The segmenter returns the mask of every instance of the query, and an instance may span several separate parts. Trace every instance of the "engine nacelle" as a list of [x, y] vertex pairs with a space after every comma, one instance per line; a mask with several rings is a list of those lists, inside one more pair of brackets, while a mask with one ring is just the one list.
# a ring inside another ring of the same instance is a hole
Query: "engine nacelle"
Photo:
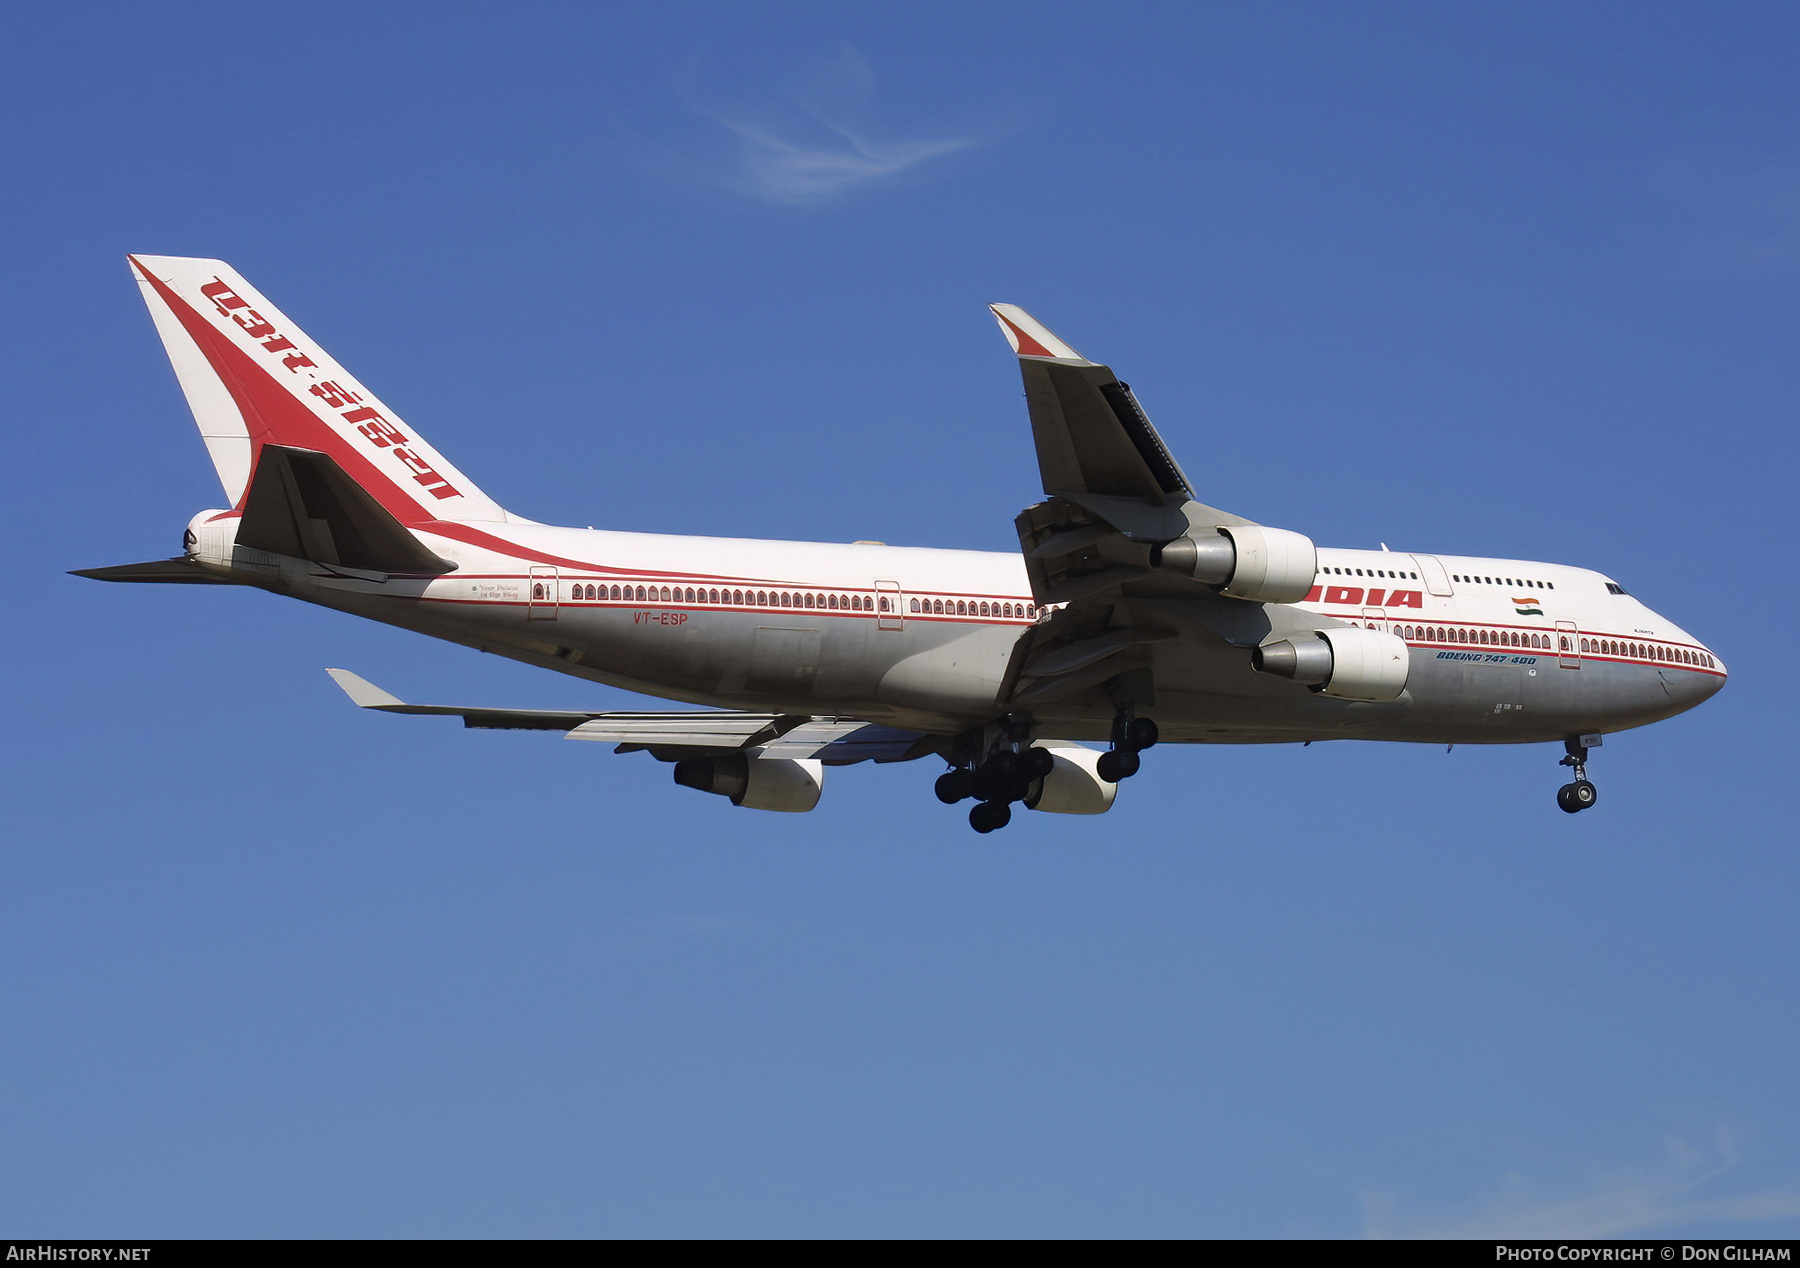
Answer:
[[1396, 699], [1405, 688], [1410, 668], [1410, 651], [1403, 639], [1385, 632], [1352, 626], [1316, 630], [1313, 637], [1300, 636], [1255, 648], [1252, 662], [1255, 669], [1306, 684], [1326, 695], [1347, 699], [1378, 702]]
[[1111, 808], [1116, 794], [1116, 784], [1100, 779], [1096, 767], [1102, 753], [1081, 746], [1045, 748], [1055, 760], [1051, 771], [1040, 780], [1034, 782], [1023, 804], [1029, 809], [1052, 813], [1089, 815], [1103, 813]]
[[809, 811], [816, 807], [822, 790], [823, 766], [820, 760], [775, 758], [735, 752], [716, 757], [684, 759], [675, 764], [674, 777], [676, 784], [727, 797], [736, 805], [759, 810], [796, 813]]
[[1317, 558], [1314, 544], [1304, 535], [1286, 530], [1250, 525], [1220, 526], [1212, 535], [1198, 529], [1161, 546], [1153, 556], [1156, 566], [1187, 575], [1205, 584], [1220, 586], [1225, 595], [1258, 602], [1293, 603], [1305, 598], [1317, 579]]
[[204, 565], [227, 569], [231, 567], [237, 530], [242, 521], [240, 517], [219, 518], [230, 514], [221, 510], [203, 511], [191, 519], [184, 533], [184, 548], [189, 557]]

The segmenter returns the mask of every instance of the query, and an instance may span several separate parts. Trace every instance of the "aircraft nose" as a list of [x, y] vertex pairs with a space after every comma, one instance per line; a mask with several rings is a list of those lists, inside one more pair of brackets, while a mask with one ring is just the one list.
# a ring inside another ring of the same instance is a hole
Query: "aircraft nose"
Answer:
[[1692, 708], [1715, 695], [1723, 687], [1727, 676], [1725, 666], [1714, 656], [1712, 667], [1705, 669], [1665, 669], [1662, 674], [1666, 692], [1684, 709]]

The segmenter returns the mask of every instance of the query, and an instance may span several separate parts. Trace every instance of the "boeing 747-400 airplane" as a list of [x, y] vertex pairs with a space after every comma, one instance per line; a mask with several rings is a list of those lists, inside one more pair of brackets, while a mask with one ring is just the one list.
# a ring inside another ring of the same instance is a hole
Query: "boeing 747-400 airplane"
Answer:
[[1155, 743], [1261, 743], [1351, 739], [1473, 744], [1563, 742], [1572, 776], [1556, 799], [1571, 814], [1596, 802], [1584, 765], [1603, 735], [1667, 718], [1706, 700], [1724, 684], [1725, 667], [1708, 648], [1598, 573], [1562, 564], [1329, 548], [1203, 504], [1126, 385], [1011, 304], [992, 307], [1020, 365], [1045, 498], [1017, 515], [1019, 554], [640, 534], [546, 526], [504, 511], [228, 266], [217, 260], [134, 255], [130, 261], [230, 504], [192, 517], [177, 558], [79, 572], [97, 580], [250, 585], [609, 685], [704, 707], [684, 712], [543, 711], [405, 703], [346, 670], [329, 671], [357, 705], [387, 712], [460, 716], [467, 727], [543, 729], [671, 763], [675, 782], [758, 810], [807, 811], [818, 803], [825, 766], [942, 758], [935, 794], [948, 804], [974, 799], [969, 823], [984, 834], [1007, 824], [1014, 803], [1048, 813], [1101, 814]]

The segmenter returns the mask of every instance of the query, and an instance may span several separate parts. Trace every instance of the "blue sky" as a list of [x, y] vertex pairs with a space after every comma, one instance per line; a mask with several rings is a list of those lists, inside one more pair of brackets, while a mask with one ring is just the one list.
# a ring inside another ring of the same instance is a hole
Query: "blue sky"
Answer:
[[[298, 9], [63, 4], [0, 14], [7, 285], [0, 293], [13, 460], [4, 465], [7, 839], [0, 860], [0, 1231], [23, 1236], [1800, 1235], [1793, 657], [1795, 406], [1800, 397], [1800, 15], [1785, 5], [313, 5]], [[248, 591], [97, 585], [62, 570], [166, 556], [219, 490], [123, 262], [127, 250], [227, 258], [499, 500], [536, 520], [655, 531], [1013, 549], [1011, 517], [1039, 494], [1014, 366], [982, 305], [1014, 301], [1129, 380], [1208, 501], [1334, 545], [1505, 555], [1599, 567], [1722, 653], [1733, 681], [1699, 711], [1610, 741], [1592, 765], [1602, 804], [1574, 819], [1556, 811], [1556, 750], [1370, 746], [1156, 749], [1104, 820], [1028, 815], [984, 839], [931, 797], [929, 764], [837, 771], [813, 815], [763, 816], [672, 786], [665, 767], [584, 745], [355, 712], [321, 671], [342, 664], [409, 698], [543, 707], [626, 707], [639, 699]]]

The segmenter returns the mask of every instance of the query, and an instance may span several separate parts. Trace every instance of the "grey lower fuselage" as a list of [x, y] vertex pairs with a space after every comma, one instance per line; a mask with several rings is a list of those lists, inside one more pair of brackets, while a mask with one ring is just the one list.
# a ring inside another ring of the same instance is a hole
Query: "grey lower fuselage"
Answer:
[[[429, 581], [369, 581], [286, 557], [234, 572], [250, 584], [604, 684], [697, 705], [865, 719], [901, 728], [949, 734], [978, 727], [1009, 711], [1022, 640], [1038, 618], [1018, 556], [993, 553], [643, 535], [513, 525], [524, 552], [509, 560], [482, 550], [451, 575]], [[1709, 698], [1723, 684], [1724, 666], [1708, 655], [1684, 632], [1588, 570], [1516, 561], [1444, 559], [1445, 574], [1473, 578], [1438, 595], [1407, 581], [1410, 608], [1376, 609], [1322, 602], [1267, 606], [1226, 598], [1190, 605], [1153, 604], [1176, 633], [1154, 648], [1155, 695], [1138, 708], [1156, 719], [1164, 742], [1262, 743], [1350, 738], [1441, 743], [1527, 743], [1622, 730], [1673, 716]], [[1253, 669], [1251, 652], [1270, 632], [1362, 622], [1403, 635], [1411, 651], [1406, 688], [1399, 698], [1379, 703], [1340, 699]], [[1038, 736], [1104, 742], [1116, 711], [1106, 700], [1078, 693], [1030, 707]], [[687, 580], [763, 577], [753, 588], [787, 600], [775, 607], [685, 598], [691, 586], [643, 587], [654, 599], [636, 598], [644, 579], [668, 581], [674, 556]], [[920, 614], [948, 594], [1019, 605], [1019, 617]], [[822, 603], [834, 587], [892, 601], [898, 612], [806, 608], [802, 593]], [[1541, 612], [1522, 617], [1510, 586], [1488, 583], [1530, 579]], [[1411, 556], [1320, 550], [1322, 569], [1333, 560], [1408, 560]], [[1507, 630], [1539, 634], [1547, 647], [1501, 646]], [[1601, 654], [1601, 636], [1632, 641], [1638, 655]], [[1493, 644], [1436, 642], [1443, 631], [1475, 639], [1477, 627]], [[528, 557], [561, 559], [561, 566], [521, 566]], [[1692, 664], [1651, 659], [1658, 653], [1695, 656]], [[442, 554], [456, 556], [459, 544], [438, 542]], [[1572, 638], [1566, 655], [1550, 640]]]

